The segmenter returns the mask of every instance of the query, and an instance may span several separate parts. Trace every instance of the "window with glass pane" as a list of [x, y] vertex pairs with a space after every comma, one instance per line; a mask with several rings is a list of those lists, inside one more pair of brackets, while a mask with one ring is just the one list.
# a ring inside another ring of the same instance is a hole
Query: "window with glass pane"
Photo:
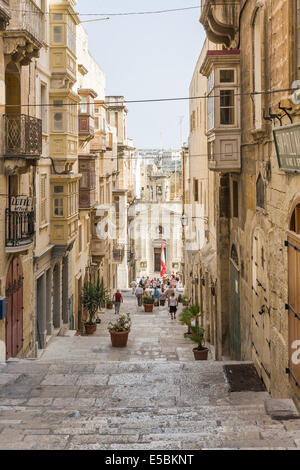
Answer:
[[62, 131], [63, 129], [63, 113], [59, 112], [61, 113], [55, 113], [53, 118], [54, 120], [54, 131]]
[[62, 26], [54, 26], [53, 29], [53, 42], [57, 44], [57, 43], [61, 44], [63, 41], [63, 31]]
[[234, 70], [220, 70], [220, 82], [223, 83], [233, 83], [234, 81]]
[[207, 100], [207, 130], [213, 129], [214, 127], [214, 98], [213, 96], [209, 96]]
[[230, 125], [234, 124], [235, 115], [234, 108], [234, 90], [220, 90], [220, 124], [226, 125]]
[[63, 216], [63, 199], [61, 198], [56, 198], [54, 201], [54, 216]]
[[80, 106], [80, 113], [85, 114], [89, 113], [88, 112], [88, 100], [85, 98], [84, 97], [81, 101]]

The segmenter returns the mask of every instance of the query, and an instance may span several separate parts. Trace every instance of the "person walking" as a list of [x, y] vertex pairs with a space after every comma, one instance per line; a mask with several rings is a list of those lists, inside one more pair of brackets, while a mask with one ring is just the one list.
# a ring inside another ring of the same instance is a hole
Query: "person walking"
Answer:
[[155, 287], [153, 296], [154, 300], [154, 304], [155, 306], [159, 306], [159, 304], [160, 290], [156, 287]]
[[133, 280], [130, 285], [132, 289], [132, 294], [135, 295], [135, 293], [137, 286], [137, 282], [134, 280]]
[[172, 293], [168, 300], [169, 308], [170, 315], [172, 320], [175, 319], [176, 319], [176, 315], [178, 303], [178, 301], [175, 295], [175, 293]]
[[123, 301], [123, 297], [120, 291], [121, 290], [117, 290], [117, 292], [115, 293], [113, 298], [115, 307], [115, 314], [119, 314], [120, 312], [120, 306]]
[[142, 298], [144, 291], [143, 287], [142, 287], [139, 285], [136, 289], [135, 294], [137, 298], [138, 306], [142, 306]]

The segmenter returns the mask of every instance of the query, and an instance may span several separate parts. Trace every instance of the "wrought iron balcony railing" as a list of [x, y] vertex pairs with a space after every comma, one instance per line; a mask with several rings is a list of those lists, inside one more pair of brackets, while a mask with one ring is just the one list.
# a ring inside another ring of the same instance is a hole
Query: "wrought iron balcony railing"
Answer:
[[32, 158], [38, 158], [42, 153], [42, 120], [25, 115], [11, 114], [4, 115], [5, 137], [5, 156], [18, 156]]
[[6, 209], [5, 216], [5, 243], [7, 248], [15, 248], [19, 247], [21, 248], [33, 242], [34, 232], [34, 211], [26, 212], [13, 212], [9, 209]]

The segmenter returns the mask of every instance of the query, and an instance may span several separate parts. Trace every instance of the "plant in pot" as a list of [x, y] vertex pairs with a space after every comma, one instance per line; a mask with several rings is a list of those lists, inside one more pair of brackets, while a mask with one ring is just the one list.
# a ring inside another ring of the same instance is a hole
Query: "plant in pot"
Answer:
[[130, 331], [131, 325], [131, 320], [130, 315], [128, 312], [126, 315], [124, 314], [119, 317], [116, 322], [110, 322], [108, 326], [108, 329], [110, 333], [111, 337], [112, 346], [115, 347], [126, 347], [128, 339], [128, 335]]
[[184, 306], [188, 306], [190, 302], [190, 299], [186, 296], [181, 296], [181, 301], [183, 305]]
[[113, 301], [111, 299], [107, 299], [106, 304], [106, 308], [109, 309], [113, 309]]
[[143, 301], [145, 312], [153, 312], [154, 303], [154, 299], [151, 297], [145, 297], [143, 300]]
[[199, 315], [200, 311], [200, 309], [198, 305], [194, 305], [189, 307], [185, 307], [182, 311], [180, 315], [180, 320], [181, 324], [186, 325], [188, 326], [188, 330], [185, 334], [185, 336], [187, 336], [191, 335], [191, 326], [193, 321], [196, 320]]
[[97, 326], [96, 321], [98, 311], [103, 304], [107, 299], [107, 292], [103, 284], [98, 281], [96, 284], [89, 282], [85, 283], [82, 292], [82, 303], [83, 307], [87, 309], [88, 313], [88, 318], [85, 324], [86, 334], [93, 334], [96, 330]]
[[203, 347], [204, 339], [204, 334], [205, 330], [202, 327], [198, 326], [192, 326], [190, 327], [191, 331], [191, 335], [189, 339], [199, 345], [195, 348], [193, 350], [195, 360], [207, 360], [208, 356], [209, 349], [204, 346]]

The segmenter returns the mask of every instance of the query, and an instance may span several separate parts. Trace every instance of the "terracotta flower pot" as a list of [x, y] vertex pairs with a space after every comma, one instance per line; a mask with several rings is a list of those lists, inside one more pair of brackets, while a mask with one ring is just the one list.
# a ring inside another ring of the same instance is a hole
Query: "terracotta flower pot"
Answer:
[[91, 335], [96, 331], [97, 327], [97, 325], [95, 324], [85, 324], [85, 328], [86, 332], [87, 335]]
[[204, 348], [201, 350], [196, 349], [198, 348], [194, 348], [193, 351], [195, 360], [207, 360], [208, 356], [209, 349], [208, 348]]
[[114, 347], [126, 347], [127, 345], [129, 330], [122, 332], [117, 332], [113, 330], [110, 330], [111, 340], [113, 348]]
[[144, 304], [144, 306], [145, 312], [149, 313], [154, 311], [153, 310], [154, 305], [152, 304]]
[[106, 309], [113, 309], [113, 303], [108, 303], [106, 307], [108, 308]]

